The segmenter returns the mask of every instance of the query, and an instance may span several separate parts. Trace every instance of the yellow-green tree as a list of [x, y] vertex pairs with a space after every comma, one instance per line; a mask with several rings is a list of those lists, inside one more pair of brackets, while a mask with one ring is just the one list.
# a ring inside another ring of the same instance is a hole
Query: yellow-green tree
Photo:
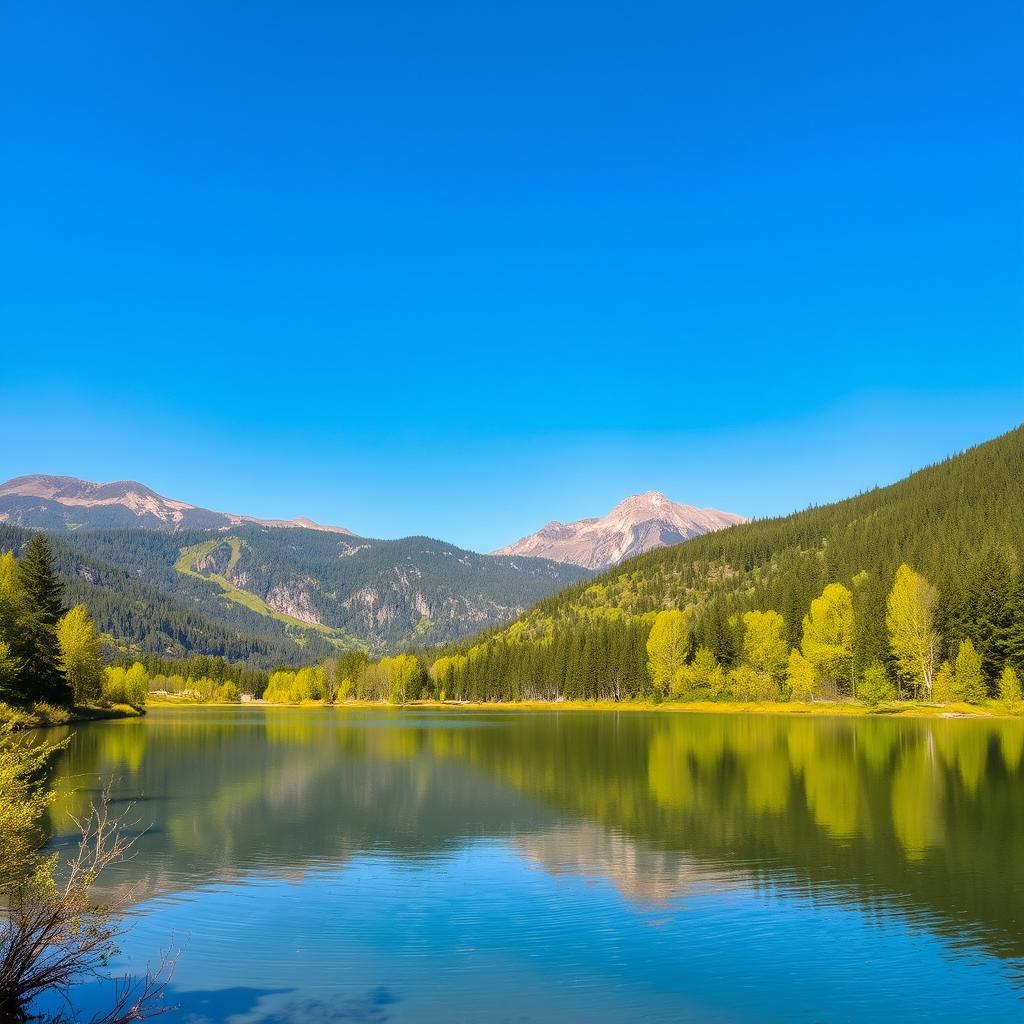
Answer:
[[756, 702], [777, 701], [782, 699], [781, 687], [769, 673], [756, 670], [749, 664], [743, 663], [728, 673], [728, 690], [733, 699], [743, 702]]
[[60, 648], [62, 665], [66, 677], [73, 690], [75, 701], [80, 704], [94, 703], [102, 697], [103, 667], [100, 637], [85, 606], [80, 603], [68, 611], [57, 623], [57, 637]]
[[786, 677], [790, 698], [795, 701], [809, 701], [817, 694], [817, 682], [814, 669], [810, 662], [796, 649], [792, 649], [789, 655], [786, 673]]
[[393, 704], [403, 704], [407, 701], [418, 697], [423, 678], [423, 670], [421, 662], [414, 655], [405, 654], [382, 659], [378, 666], [387, 674], [388, 684], [387, 700]]
[[938, 641], [935, 625], [935, 612], [937, 593], [924, 577], [903, 563], [896, 572], [893, 586], [887, 598], [886, 624], [889, 634], [889, 645], [900, 674], [916, 690], [922, 690], [928, 698], [932, 698], [934, 666]]
[[955, 685], [952, 667], [948, 661], [943, 661], [935, 673], [933, 681], [932, 699], [940, 703], [948, 703], [956, 700]]
[[126, 671], [124, 679], [124, 690], [126, 702], [135, 707], [140, 708], [144, 706], [148, 695], [149, 681], [148, 673], [141, 663], [136, 662]]
[[726, 690], [726, 675], [725, 671], [709, 648], [701, 645], [696, 652], [691, 662], [680, 667], [673, 678], [670, 688], [670, 694], [674, 699], [703, 701], [718, 699]]
[[785, 673], [787, 662], [787, 646], [785, 638], [785, 621], [780, 614], [772, 610], [747, 612], [742, 619], [744, 625], [743, 646], [744, 656], [747, 662], [758, 672], [767, 674], [775, 681], [781, 680]]
[[802, 654], [812, 666], [818, 684], [830, 684], [837, 689], [846, 686], [852, 695], [854, 690], [852, 674], [853, 661], [854, 623], [853, 597], [851, 591], [842, 584], [834, 583], [826, 586], [820, 596], [812, 600], [808, 614], [803, 620]]
[[465, 669], [469, 659], [462, 655], [440, 657], [436, 660], [431, 668], [430, 674], [434, 682], [438, 699], [443, 701], [454, 695], [454, 684], [457, 674]]
[[236, 703], [239, 699], [238, 689], [235, 683], [231, 681], [225, 681], [219, 688], [217, 695], [217, 701], [225, 703]]
[[858, 695], [865, 703], [876, 705], [884, 701], [895, 699], [896, 695], [895, 688], [883, 665], [876, 662], [866, 667], [861, 676], [858, 688]]
[[20, 582], [18, 566], [12, 552], [0, 554], [0, 646], [0, 699], [15, 700], [23, 698], [21, 673], [24, 667], [25, 639], [19, 627], [19, 620], [24, 612], [25, 595]]
[[102, 698], [107, 704], [127, 703], [125, 684], [126, 670], [120, 666], [108, 666], [104, 671], [104, 677], [102, 685]]
[[1012, 666], [1006, 665], [1001, 674], [999, 682], [999, 693], [1002, 701], [1012, 704], [1019, 704], [1022, 700], [1022, 690], [1020, 678]]
[[954, 690], [956, 699], [970, 703], [983, 703], [987, 698], [987, 691], [982, 668], [982, 658], [968, 638], [960, 643], [954, 666]]
[[646, 645], [648, 660], [648, 672], [656, 693], [663, 695], [667, 692], [676, 673], [684, 664], [689, 653], [691, 640], [689, 614], [675, 609], [659, 611], [654, 621]]

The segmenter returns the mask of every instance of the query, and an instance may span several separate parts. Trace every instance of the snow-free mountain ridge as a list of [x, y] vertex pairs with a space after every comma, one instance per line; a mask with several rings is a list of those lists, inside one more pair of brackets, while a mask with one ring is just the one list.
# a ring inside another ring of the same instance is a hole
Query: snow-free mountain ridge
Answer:
[[748, 521], [742, 516], [709, 508], [705, 509], [673, 502], [657, 490], [625, 498], [604, 517], [582, 519], [568, 523], [552, 521], [538, 531], [497, 550], [493, 554], [541, 557], [594, 570], [605, 569], [627, 558], [652, 549], [674, 545], [690, 538]]
[[305, 528], [353, 536], [343, 527], [322, 525], [304, 517], [287, 520], [269, 520], [239, 514], [215, 512], [183, 501], [164, 497], [143, 484], [130, 480], [96, 483], [72, 477], [35, 474], [13, 478], [0, 485], [0, 521], [23, 526], [50, 529], [137, 527], [167, 530], [228, 528], [245, 523], [277, 527]]

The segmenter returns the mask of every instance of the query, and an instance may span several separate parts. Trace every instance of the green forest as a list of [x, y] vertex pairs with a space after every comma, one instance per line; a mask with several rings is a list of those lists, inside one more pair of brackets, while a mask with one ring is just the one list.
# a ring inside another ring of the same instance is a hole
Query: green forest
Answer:
[[[419, 699], [458, 701], [764, 701], [859, 700], [871, 705], [894, 700], [1019, 704], [1024, 661], [1024, 519], [1024, 434], [1024, 427], [899, 481], [835, 504], [743, 525], [645, 554], [542, 600], [510, 624], [446, 646], [418, 646], [374, 661], [363, 649], [346, 649], [314, 635], [288, 652], [221, 624], [225, 643], [183, 658], [104, 645], [104, 634], [123, 637], [126, 625], [103, 613], [104, 601], [81, 602], [89, 573], [63, 574], [44, 534], [19, 539], [20, 559], [9, 551], [0, 561], [0, 696], [11, 701], [142, 703], [145, 690], [193, 700], [236, 700], [244, 693], [278, 702], [361, 700], [403, 702]], [[97, 533], [88, 542], [93, 557], [136, 545], [155, 573], [175, 571], [166, 565], [181, 540], [162, 536], [167, 551], [154, 555], [153, 541], [137, 532]], [[207, 587], [207, 580], [184, 577], [182, 587]], [[130, 618], [130, 607], [114, 602]]]
[[721, 699], [744, 700], [859, 697], [873, 702], [896, 697], [976, 701], [1016, 693], [1024, 658], [1024, 518], [1024, 427], [898, 481], [844, 501], [779, 518], [749, 523], [644, 554], [545, 600], [508, 627], [444, 651], [433, 660], [432, 675], [440, 691], [455, 699]]
[[[394, 653], [412, 644], [439, 644], [460, 640], [485, 628], [508, 622], [539, 599], [592, 574], [581, 568], [540, 559], [479, 555], [430, 538], [413, 537], [390, 541], [343, 537], [323, 531], [240, 525], [227, 534], [219, 530], [85, 529], [49, 535], [54, 566], [70, 604], [84, 603], [113, 653], [135, 657], [217, 656], [262, 671], [317, 662], [341, 651], [363, 649], [378, 655]], [[36, 532], [30, 529], [0, 523], [0, 550], [23, 554]]]
[[1017, 703], [1024, 664], [1024, 522], [1018, 513], [1024, 499], [1024, 429], [1019, 429], [890, 485], [835, 504], [739, 526], [645, 554], [543, 601], [510, 625], [460, 644], [418, 653], [419, 673], [414, 678], [392, 658], [380, 663], [395, 683], [368, 667], [347, 683], [353, 695], [373, 699], [383, 694], [417, 694], [451, 700], [709, 700], [754, 701], [859, 699], [872, 704], [897, 698], [978, 703], [991, 698]]

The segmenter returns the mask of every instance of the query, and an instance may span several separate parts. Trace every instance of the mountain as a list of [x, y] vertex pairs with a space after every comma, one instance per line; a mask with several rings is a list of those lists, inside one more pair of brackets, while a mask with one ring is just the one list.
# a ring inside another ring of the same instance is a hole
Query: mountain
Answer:
[[[785, 648], [800, 648], [809, 608], [829, 584], [841, 584], [849, 594], [854, 624], [842, 683], [848, 692], [870, 665], [885, 672], [892, 685], [900, 678], [889, 644], [886, 602], [898, 568], [905, 563], [922, 576], [922, 593], [934, 595], [934, 668], [944, 659], [955, 660], [962, 641], [970, 640], [980, 657], [989, 692], [995, 692], [1002, 667], [1009, 665], [1024, 674], [1024, 426], [889, 485], [837, 502], [700, 536], [671, 547], [649, 551], [545, 599], [514, 622], [439, 653], [446, 661], [445, 692], [457, 697], [618, 697], [650, 694], [647, 642], [655, 614], [672, 608], [687, 611], [688, 649], [704, 648], [726, 670], [745, 664], [745, 612], [777, 612]], [[705, 661], [700, 685], [719, 686]]]
[[595, 570], [605, 569], [625, 559], [653, 549], [672, 546], [690, 538], [745, 522], [745, 517], [712, 509], [701, 509], [671, 501], [658, 491], [650, 491], [643, 494], [628, 497], [603, 517], [579, 520], [566, 524], [554, 520], [538, 531], [494, 552], [498, 555], [514, 555], [542, 557]]
[[[447, 643], [508, 621], [541, 598], [589, 575], [586, 570], [542, 559], [479, 555], [424, 536], [380, 541], [296, 526], [282, 527], [243, 522], [229, 529], [65, 529], [62, 525], [50, 537], [69, 603], [85, 602], [101, 630], [125, 653], [180, 657], [192, 654], [218, 655], [259, 668], [316, 662], [336, 651], [357, 648], [381, 654], [411, 646]], [[31, 530], [0, 523], [0, 550], [23, 551], [32, 535]]]
[[189, 529], [226, 529], [245, 523], [286, 528], [303, 528], [350, 535], [351, 531], [335, 526], [323, 526], [303, 517], [290, 520], [265, 520], [249, 516], [216, 512], [161, 495], [137, 481], [118, 481], [107, 483], [95, 483], [68, 476], [31, 475], [14, 478], [0, 485], [0, 521], [22, 526], [50, 530], [94, 529], [136, 527], [173, 531]]

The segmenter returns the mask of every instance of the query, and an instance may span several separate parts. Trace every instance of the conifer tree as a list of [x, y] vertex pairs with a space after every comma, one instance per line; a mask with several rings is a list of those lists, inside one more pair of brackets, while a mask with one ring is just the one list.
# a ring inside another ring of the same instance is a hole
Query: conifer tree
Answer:
[[26, 652], [22, 690], [26, 698], [67, 706], [72, 703], [72, 695], [61, 664], [61, 655], [56, 629], [62, 610], [62, 588], [53, 569], [50, 546], [45, 534], [36, 533], [19, 564], [19, 580], [25, 599], [25, 611], [19, 624], [24, 633]]
[[971, 566], [966, 576], [960, 619], [960, 638], [970, 639], [981, 658], [983, 674], [988, 682], [995, 683], [1004, 664], [1009, 660], [1014, 638], [1014, 589], [1010, 563], [1003, 551], [991, 545], [981, 553]]

